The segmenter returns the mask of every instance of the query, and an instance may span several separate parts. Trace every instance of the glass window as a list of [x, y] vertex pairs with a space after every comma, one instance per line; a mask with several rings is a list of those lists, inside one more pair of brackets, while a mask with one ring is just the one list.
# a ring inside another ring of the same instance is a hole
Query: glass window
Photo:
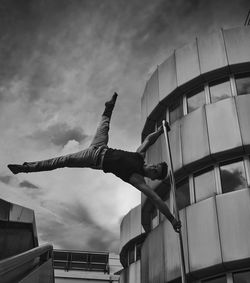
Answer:
[[214, 103], [218, 101], [229, 97], [232, 96], [231, 86], [230, 83], [229, 79], [224, 79], [222, 80], [213, 82], [208, 86], [210, 86], [210, 90], [211, 102]]
[[244, 164], [242, 160], [236, 162], [228, 164], [222, 165], [220, 167], [220, 173], [222, 189], [222, 192], [225, 193], [242, 189], [247, 187], [247, 184], [245, 171]]
[[129, 264], [133, 263], [135, 260], [135, 251], [134, 246], [130, 248], [128, 254], [128, 256]]
[[250, 271], [244, 271], [246, 272], [242, 272], [234, 273], [233, 276], [233, 282], [236, 283], [250, 283]]
[[189, 181], [190, 180], [186, 179], [182, 181], [178, 183], [177, 182], [176, 189], [176, 200], [178, 209], [180, 210], [185, 207], [189, 205], [190, 203], [190, 196], [189, 185]]
[[180, 119], [183, 115], [183, 108], [182, 97], [178, 99], [175, 100], [169, 107], [169, 120], [170, 124], [174, 123], [176, 120]]
[[200, 107], [205, 104], [205, 96], [204, 89], [197, 89], [187, 95], [187, 103], [188, 113], [189, 113]]
[[217, 277], [212, 279], [204, 280], [202, 280], [202, 283], [227, 283], [227, 280], [225, 275], [223, 276]]
[[236, 84], [237, 92], [238, 95], [250, 94], [250, 74], [248, 73], [249, 74], [239, 75], [241, 76], [236, 76], [235, 80]]
[[158, 128], [162, 125], [162, 121], [165, 120], [166, 120], [166, 110], [164, 110], [158, 118], [157, 121], [157, 128]]
[[142, 243], [138, 243], [137, 245], [136, 243], [136, 261], [141, 259], [141, 251]]
[[194, 183], [196, 202], [197, 202], [210, 197], [216, 194], [216, 186], [214, 170], [213, 168], [210, 168], [198, 173], [194, 175]]

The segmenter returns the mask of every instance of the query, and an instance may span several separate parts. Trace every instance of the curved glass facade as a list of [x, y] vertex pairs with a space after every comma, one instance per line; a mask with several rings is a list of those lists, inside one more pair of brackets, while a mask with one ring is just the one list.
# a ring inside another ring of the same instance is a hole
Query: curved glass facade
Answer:
[[[169, 139], [172, 153], [174, 174], [176, 179], [176, 197], [182, 223], [182, 232], [187, 276], [190, 282], [230, 283], [249, 282], [250, 244], [250, 195], [249, 191], [250, 181], [250, 133], [249, 129], [250, 119], [250, 27], [242, 27], [229, 30], [222, 30], [203, 37], [177, 50], [159, 66], [148, 81], [142, 99], [142, 118], [144, 125], [142, 132], [142, 140], [166, 119], [170, 124]], [[152, 205], [146, 197], [142, 195], [142, 225], [148, 234], [141, 250], [141, 277], [145, 283], [164, 282], [180, 282], [180, 265], [178, 241], [171, 225]], [[146, 156], [148, 164], [167, 160], [164, 137], [162, 136], [148, 151]], [[149, 185], [162, 197], [172, 211], [173, 201], [168, 180], [162, 183], [148, 181]]]
[[[155, 124], [160, 125], [164, 117], [170, 124], [171, 124], [180, 119], [184, 116], [202, 106], [208, 104], [216, 103], [216, 102], [233, 96], [246, 95], [250, 95], [250, 73], [245, 72], [243, 73], [237, 73], [226, 76], [217, 80], [210, 80], [203, 82], [197, 87], [191, 91], [178, 96], [175, 100], [170, 101], [165, 108], [160, 109], [155, 120]], [[147, 134], [154, 131], [155, 127], [151, 124], [150, 129], [146, 128]]]

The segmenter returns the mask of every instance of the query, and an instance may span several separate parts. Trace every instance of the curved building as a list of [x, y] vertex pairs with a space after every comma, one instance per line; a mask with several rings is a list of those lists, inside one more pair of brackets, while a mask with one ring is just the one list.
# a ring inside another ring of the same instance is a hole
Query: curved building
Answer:
[[[189, 282], [226, 283], [245, 283], [250, 282], [250, 123], [250, 27], [240, 27], [228, 30], [221, 30], [200, 38], [177, 50], [157, 68], [147, 83], [142, 99], [142, 119], [143, 123], [142, 140], [159, 125], [163, 119], [167, 119], [172, 127], [169, 133], [177, 191], [177, 204], [180, 211], [187, 277]], [[152, 205], [146, 197], [142, 195], [141, 214], [141, 221], [147, 235], [141, 249], [141, 282], [146, 283], [181, 282], [178, 238], [171, 225]], [[164, 135], [147, 151], [147, 163], [166, 161], [166, 152]], [[150, 185], [170, 207], [173, 207], [169, 183], [167, 179], [164, 183], [148, 181]]]
[[133, 209], [126, 215], [124, 217], [121, 224], [120, 229], [120, 260], [124, 268], [120, 274], [120, 283], [141, 283], [141, 247], [146, 235], [141, 225], [141, 206], [139, 205]]

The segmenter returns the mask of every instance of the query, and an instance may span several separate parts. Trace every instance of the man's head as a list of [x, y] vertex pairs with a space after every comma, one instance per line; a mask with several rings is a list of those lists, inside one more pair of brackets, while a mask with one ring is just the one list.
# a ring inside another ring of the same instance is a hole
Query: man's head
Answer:
[[167, 175], [168, 171], [168, 167], [166, 163], [164, 162], [154, 165], [154, 164], [149, 165], [145, 164], [144, 167], [144, 176], [150, 178], [151, 180], [160, 179], [158, 180], [163, 180]]

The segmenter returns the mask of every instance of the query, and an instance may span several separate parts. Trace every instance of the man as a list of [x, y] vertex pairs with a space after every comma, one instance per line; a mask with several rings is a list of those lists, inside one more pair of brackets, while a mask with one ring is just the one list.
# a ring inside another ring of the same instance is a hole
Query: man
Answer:
[[154, 204], [167, 218], [172, 224], [176, 232], [180, 232], [181, 222], [176, 220], [169, 210], [167, 206], [162, 200], [145, 182], [144, 177], [148, 177], [152, 180], [159, 179], [163, 179], [166, 177], [168, 170], [167, 164], [164, 162], [154, 165], [149, 165], [144, 163], [145, 154], [147, 150], [158, 138], [163, 133], [163, 128], [161, 127], [155, 132], [147, 136], [142, 145], [138, 148], [136, 152], [130, 152], [116, 149], [112, 149], [107, 146], [109, 137], [108, 135], [110, 120], [117, 97], [117, 93], [113, 94], [112, 99], [105, 103], [105, 109], [102, 115], [101, 121], [98, 127], [95, 135], [89, 147], [86, 149], [79, 152], [46, 160], [33, 162], [26, 162], [21, 165], [13, 164], [9, 164], [8, 167], [14, 174], [44, 171], [47, 171], [65, 167], [85, 167], [102, 170], [106, 173], [112, 173], [126, 182], [129, 183], [147, 196]]

